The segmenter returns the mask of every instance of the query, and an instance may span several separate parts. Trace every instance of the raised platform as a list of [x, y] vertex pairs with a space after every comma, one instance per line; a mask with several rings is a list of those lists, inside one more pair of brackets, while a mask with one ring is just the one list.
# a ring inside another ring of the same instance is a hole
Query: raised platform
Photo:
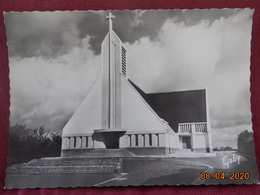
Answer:
[[62, 173], [94, 173], [101, 174], [99, 173], [109, 174], [113, 173], [120, 172], [121, 167], [120, 166], [120, 159], [116, 158], [64, 158], [59, 157], [55, 158], [51, 158], [35, 159], [27, 163], [17, 164], [7, 168], [7, 174], [40, 174], [45, 173], [43, 174]]
[[135, 154], [126, 149], [98, 149], [94, 148], [96, 149], [70, 149], [62, 150], [62, 157], [102, 157], [100, 158], [106, 157], [104, 158], [109, 157], [113, 158], [116, 157], [132, 157], [136, 156]]
[[177, 153], [171, 154], [170, 157], [179, 158], [192, 158], [207, 157], [212, 157], [216, 156], [216, 153], [206, 153], [190, 152], [182, 152], [184, 153], [179, 152]]
[[118, 129], [114, 128], [112, 129], [100, 129], [94, 130], [94, 134], [93, 132], [92, 137], [95, 140], [100, 141], [104, 143], [107, 149], [114, 149], [119, 148], [119, 141], [120, 137], [124, 135], [126, 132], [126, 130], [124, 129]]
[[[127, 149], [71, 149], [63, 150], [63, 156], [61, 157], [51, 158], [35, 159], [27, 163], [17, 164], [7, 168], [7, 174], [37, 174], [68, 173], [79, 173], [108, 174], [119, 173], [121, 172], [122, 162], [126, 159], [137, 159], [141, 160], [162, 159], [168, 159], [172, 157], [180, 158], [191, 157], [189, 158], [204, 157], [211, 157], [217, 155], [214, 153], [201, 153], [191, 152], [191, 150], [183, 150], [177, 151], [173, 154], [163, 155], [157, 155], [154, 150], [148, 155], [137, 155], [139, 150], [144, 150], [141, 148], [137, 148], [136, 147], [137, 151], [130, 151]], [[158, 153], [161, 154], [161, 152]]]

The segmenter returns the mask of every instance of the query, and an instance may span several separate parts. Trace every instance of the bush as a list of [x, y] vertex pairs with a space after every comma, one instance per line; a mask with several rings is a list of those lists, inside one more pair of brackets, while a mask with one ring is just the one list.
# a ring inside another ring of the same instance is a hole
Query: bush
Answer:
[[253, 132], [248, 132], [250, 131], [246, 130], [242, 132], [238, 135], [238, 142], [237, 140], [238, 148], [238, 152], [245, 154], [252, 155], [253, 155], [254, 157], [255, 153], [254, 147], [255, 149], [254, 143]]
[[24, 125], [15, 124], [14, 126], [10, 127], [9, 140], [8, 166], [18, 163], [22, 163], [27, 162], [33, 159], [38, 159], [44, 157], [51, 157], [60, 156], [61, 146], [61, 137], [60, 133], [52, 133], [46, 132], [43, 126], [33, 129], [29, 128]]
[[225, 147], [214, 148], [213, 151], [235, 151], [235, 149], [231, 148], [233, 147], [227, 146]]

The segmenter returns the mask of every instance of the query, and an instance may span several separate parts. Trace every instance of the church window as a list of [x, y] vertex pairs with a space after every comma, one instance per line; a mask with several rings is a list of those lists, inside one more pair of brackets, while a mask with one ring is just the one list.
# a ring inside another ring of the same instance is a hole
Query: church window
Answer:
[[71, 148], [71, 147], [70, 144], [71, 146], [70, 141], [70, 137], [68, 137], [69, 148]]
[[159, 134], [156, 134], [157, 142], [157, 146], [159, 146]]
[[86, 144], [85, 146], [87, 149], [88, 145], [88, 135], [86, 138]]
[[132, 142], [131, 135], [129, 135], [129, 146], [131, 147], [132, 146]]
[[145, 146], [145, 135], [144, 134], [142, 135], [143, 141], [143, 146]]
[[138, 145], [138, 135], [135, 135], [135, 143], [137, 147]]
[[80, 143], [79, 148], [83, 147], [82, 146], [82, 137], [79, 137], [79, 141]]
[[123, 75], [126, 77], [126, 50], [122, 45], [122, 51], [121, 53], [122, 57], [121, 55], [122, 59], [121, 57], [122, 63], [122, 70], [121, 70]]
[[74, 141], [74, 144], [73, 148], [76, 148], [76, 137], [73, 137]]
[[149, 146], [152, 146], [152, 134], [149, 134]]

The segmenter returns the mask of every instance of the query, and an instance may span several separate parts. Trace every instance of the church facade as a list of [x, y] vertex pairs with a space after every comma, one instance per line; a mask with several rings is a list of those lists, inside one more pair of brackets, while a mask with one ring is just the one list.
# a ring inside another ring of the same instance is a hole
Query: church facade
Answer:
[[96, 151], [107, 150], [124, 150], [136, 156], [158, 155], [167, 156], [180, 152], [211, 153], [212, 149], [211, 132], [208, 111], [208, 107], [206, 89], [152, 94], [147, 94], [143, 91], [128, 78], [128, 71], [127, 54], [128, 52], [124, 45], [112, 29], [112, 20], [113, 16], [109, 13], [109, 31], [101, 45], [102, 65], [102, 72], [99, 78], [89, 91], [85, 98], [63, 129], [62, 138], [62, 149], [61, 156], [65, 157], [82, 156], [87, 156], [92, 154]]

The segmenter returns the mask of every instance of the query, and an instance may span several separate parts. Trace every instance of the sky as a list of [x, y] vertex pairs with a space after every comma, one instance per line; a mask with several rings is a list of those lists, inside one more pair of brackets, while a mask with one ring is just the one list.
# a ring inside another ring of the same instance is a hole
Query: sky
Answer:
[[[250, 46], [253, 9], [217, 9], [197, 10], [153, 10], [111, 11], [117, 17], [113, 21], [113, 28], [128, 50], [128, 78], [147, 93], [166, 92], [207, 88], [210, 119], [212, 131], [213, 147], [230, 146], [236, 148], [236, 140], [239, 133], [245, 130], [252, 131], [250, 104]], [[108, 23], [106, 19], [107, 11], [83, 11], [65, 12], [57, 11], [55, 12], [6, 12], [5, 17], [10, 72], [11, 114], [10, 119], [11, 125], [17, 124], [24, 124], [32, 128], [44, 125], [45, 129], [52, 131], [60, 132], [100, 74], [101, 70], [101, 44], [108, 30]]]

